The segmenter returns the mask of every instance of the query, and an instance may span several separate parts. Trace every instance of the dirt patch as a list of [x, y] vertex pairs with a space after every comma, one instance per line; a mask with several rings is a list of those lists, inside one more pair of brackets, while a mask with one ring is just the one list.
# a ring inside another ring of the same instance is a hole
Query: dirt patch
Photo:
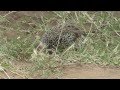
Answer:
[[[12, 68], [8, 69], [6, 69], [4, 73], [3, 71], [1, 72], [0, 73], [0, 79], [9, 79], [7, 78], [14, 79], [24, 79], [31, 78], [29, 75], [29, 70], [33, 65], [33, 63], [31, 63], [23, 61], [13, 61], [12, 64]], [[6, 74], [7, 74], [7, 75], [6, 76]]]
[[60, 78], [69, 79], [115, 79], [120, 78], [120, 68], [112, 67], [102, 67], [97, 65], [92, 64], [90, 65], [75, 66], [70, 66], [65, 68], [63, 72], [64, 72], [63, 76]]
[[[72, 65], [64, 67], [63, 71], [62, 69], [62, 73], [59, 78], [60, 79], [119, 79], [120, 77], [120, 68], [114, 67], [105, 67], [99, 66], [95, 64], [85, 64], [83, 65]], [[39, 79], [41, 78], [40, 73], [40, 71], [39, 71], [32, 73], [32, 77], [30, 74], [29, 68], [33, 66], [33, 64], [32, 63], [24, 62], [16, 61], [13, 63], [15, 70], [6, 70], [6, 72], [8, 75], [8, 76], [4, 73], [5, 72], [0, 72], [0, 78], [3, 79], [7, 79], [8, 77], [9, 76], [12, 79], [28, 79], [26, 78], [33, 79]], [[53, 76], [48, 77], [50, 78], [56, 79], [56, 76], [53, 75]]]

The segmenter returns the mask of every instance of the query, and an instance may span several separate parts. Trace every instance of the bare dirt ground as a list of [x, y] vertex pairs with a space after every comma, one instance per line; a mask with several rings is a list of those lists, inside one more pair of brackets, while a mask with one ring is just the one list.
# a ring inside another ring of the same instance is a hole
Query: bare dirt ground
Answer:
[[[93, 64], [86, 64], [82, 65], [73, 65], [64, 67], [63, 71], [62, 69], [62, 73], [61, 76], [57, 79], [119, 79], [120, 77], [120, 68], [114, 67], [104, 67]], [[32, 74], [30, 74], [29, 70], [27, 69], [33, 65], [32, 63], [20, 62], [17, 61], [15, 62], [14, 63], [15, 70], [7, 70], [4, 72], [0, 72], [0, 78], [3, 79], [9, 79], [7, 78], [16, 79], [41, 79], [40, 72], [35, 72]], [[50, 78], [55, 79], [56, 79], [56, 78], [54, 75], [49, 78], [52, 79]], [[5, 73], [6, 71], [7, 75]]]
[[71, 78], [72, 79], [119, 79], [120, 77], [120, 68], [110, 67], [103, 67], [96, 65], [90, 64], [92, 65], [82, 65], [82, 67], [80, 66], [73, 66], [67, 67], [64, 71], [64, 73], [62, 77], [61, 78], [67, 79]]

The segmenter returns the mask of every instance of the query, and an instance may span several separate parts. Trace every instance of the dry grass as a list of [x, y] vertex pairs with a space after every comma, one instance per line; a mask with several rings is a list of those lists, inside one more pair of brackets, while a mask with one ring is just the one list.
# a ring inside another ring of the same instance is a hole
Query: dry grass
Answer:
[[[35, 63], [34, 69], [30, 71], [32, 72], [35, 70], [41, 70], [42, 72], [41, 77], [46, 77], [53, 73], [59, 72], [62, 68], [57, 68], [66, 65], [78, 63], [96, 63], [102, 65], [107, 65], [120, 66], [120, 19], [115, 15], [113, 14], [116, 12], [110, 12], [104, 11], [94, 12], [80, 11], [82, 12], [74, 11], [70, 12], [66, 11], [62, 12], [58, 11], [53, 11], [51, 16], [50, 15], [38, 17], [25, 16], [25, 15], [18, 17], [17, 16], [14, 11], [11, 11], [4, 15], [1, 15], [0, 18], [0, 63], [1, 67], [7, 68], [11, 68], [12, 66], [11, 61], [16, 60], [25, 61]], [[72, 22], [79, 27], [85, 32], [88, 33], [87, 35], [82, 43], [82, 45], [78, 51], [74, 51], [73, 46], [68, 47], [63, 53], [55, 54], [51, 56], [40, 51], [36, 51], [35, 49], [39, 43], [40, 42], [40, 38], [42, 35], [41, 33], [45, 32], [45, 31], [50, 29], [54, 24], [55, 23], [63, 25], [66, 22]], [[93, 30], [96, 33], [92, 33]]]

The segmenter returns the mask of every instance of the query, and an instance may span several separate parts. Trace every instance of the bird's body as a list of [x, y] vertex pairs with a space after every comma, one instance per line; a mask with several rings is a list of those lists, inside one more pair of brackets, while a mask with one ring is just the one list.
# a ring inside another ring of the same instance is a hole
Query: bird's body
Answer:
[[42, 37], [41, 41], [46, 47], [46, 49], [54, 49], [54, 51], [57, 47], [58, 50], [62, 50], [68, 47], [77, 41], [77, 39], [81, 37], [81, 33], [82, 34], [80, 30], [74, 26], [70, 25], [67, 25], [61, 28], [56, 28], [53, 30], [47, 31]]

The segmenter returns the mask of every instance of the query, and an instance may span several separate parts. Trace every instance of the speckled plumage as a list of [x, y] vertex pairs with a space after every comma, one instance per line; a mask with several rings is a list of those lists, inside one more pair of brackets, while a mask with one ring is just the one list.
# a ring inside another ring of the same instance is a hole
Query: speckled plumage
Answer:
[[56, 28], [52, 30], [46, 32], [42, 37], [41, 41], [45, 46], [46, 44], [46, 48], [49, 49], [56, 49], [57, 47], [58, 50], [62, 50], [68, 47], [74, 43], [74, 41], [75, 43], [77, 39], [80, 38], [82, 33], [81, 32], [79, 29], [72, 25], [65, 25], [64, 27], [60, 28]]

